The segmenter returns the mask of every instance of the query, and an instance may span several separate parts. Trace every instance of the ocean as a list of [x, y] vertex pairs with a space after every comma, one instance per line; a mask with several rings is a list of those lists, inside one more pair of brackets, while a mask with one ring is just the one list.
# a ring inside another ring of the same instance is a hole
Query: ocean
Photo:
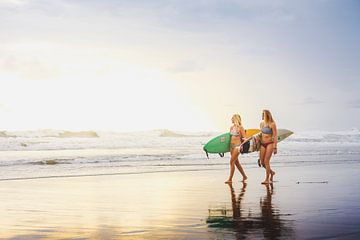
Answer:
[[[0, 136], [0, 181], [10, 180], [64, 177], [128, 174], [139, 174], [143, 173], [216, 170], [228, 168], [229, 158], [228, 152], [222, 159], [219, 155], [212, 154], [207, 158], [202, 148], [207, 141], [221, 133], [215, 132], [177, 133], [166, 130], [159, 130], [123, 133], [115, 132], [87, 132], [81, 135], [76, 133], [52, 130], [40, 130], [38, 131], [10, 132], [2, 132]], [[360, 132], [357, 128], [347, 131], [336, 132], [314, 131], [295, 133], [278, 145], [278, 154], [272, 158], [271, 164], [275, 168], [290, 166], [307, 166], [323, 164], [354, 164], [358, 164], [360, 160]], [[257, 168], [258, 153], [242, 154], [239, 159], [245, 168]]]
[[229, 239], [358, 239], [360, 218], [359, 194], [360, 134], [358, 129], [340, 132], [296, 132], [278, 145], [278, 154], [271, 159], [272, 170], [276, 171], [273, 185], [260, 185], [264, 178], [265, 171], [257, 166], [258, 153], [240, 155], [240, 160], [248, 176], [247, 182], [241, 182], [240, 174], [236, 171], [231, 185], [223, 184], [229, 173], [229, 153], [222, 157], [211, 153], [208, 160], [202, 146], [219, 132], [177, 133], [166, 130], [121, 133], [111, 132], [68, 132], [49, 130], [25, 132], [0, 132], [0, 200], [2, 204], [0, 211], [0, 239]]

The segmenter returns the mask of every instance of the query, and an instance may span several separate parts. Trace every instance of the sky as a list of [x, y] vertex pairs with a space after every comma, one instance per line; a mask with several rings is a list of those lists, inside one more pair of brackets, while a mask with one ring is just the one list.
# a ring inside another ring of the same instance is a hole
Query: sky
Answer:
[[286, 128], [294, 131], [315, 130], [347, 130], [360, 127], [360, 27], [360, 0], [305, 0], [301, 1], [259, 0], [246, 1], [238, 0], [144, 0], [132, 1], [112, 0], [0, 0], [0, 81], [2, 89], [0, 96], [0, 130], [57, 129], [80, 130], [129, 131], [160, 129], [169, 129], [177, 131], [228, 131], [233, 113], [240, 113], [245, 128], [257, 128], [261, 119], [262, 109], [270, 109], [279, 128]]

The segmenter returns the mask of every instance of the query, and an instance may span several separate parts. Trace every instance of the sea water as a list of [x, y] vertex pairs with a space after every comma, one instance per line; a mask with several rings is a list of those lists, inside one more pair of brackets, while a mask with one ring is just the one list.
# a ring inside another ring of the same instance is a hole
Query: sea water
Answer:
[[[175, 133], [165, 130], [126, 133], [98, 132], [87, 135], [92, 137], [81, 137], [77, 134], [61, 135], [61, 131], [46, 130], [27, 132], [2, 132], [0, 139], [0, 168], [2, 229], [0, 238], [9, 239], [65, 238], [104, 239], [116, 238], [143, 239], [341, 239], [359, 239], [359, 197], [360, 133], [357, 129], [344, 132], [297, 132], [278, 145], [278, 154], [271, 159], [272, 167], [276, 172], [274, 185], [261, 185], [265, 172], [257, 166], [258, 153], [240, 155], [240, 159], [249, 177], [245, 184], [240, 181], [240, 174], [236, 172], [233, 185], [224, 184], [229, 168], [229, 153], [222, 157], [211, 153], [208, 159], [202, 149], [204, 143], [220, 133]], [[104, 175], [107, 177], [80, 177]]]
[[[10, 180], [58, 177], [71, 177], [101, 175], [132, 174], [137, 174], [153, 172], [166, 172], [215, 170], [228, 168], [229, 158], [229, 152], [223, 158], [216, 154], [210, 154], [208, 160], [202, 148], [205, 143], [220, 133], [212, 132], [186, 133], [176, 133], [166, 130], [159, 130], [121, 133], [117, 132], [95, 132], [96, 137], [79, 137], [75, 134], [68, 134], [64, 137], [60, 137], [62, 132], [53, 130], [38, 130], [40, 131], [17, 132], [2, 132], [0, 139], [0, 181]], [[360, 160], [360, 130], [354, 129], [348, 131], [336, 132], [296, 132], [278, 145], [278, 153], [271, 161], [273, 167], [300, 166], [307, 166], [323, 164], [358, 164]], [[247, 168], [257, 167], [258, 153], [240, 155], [240, 162]]]

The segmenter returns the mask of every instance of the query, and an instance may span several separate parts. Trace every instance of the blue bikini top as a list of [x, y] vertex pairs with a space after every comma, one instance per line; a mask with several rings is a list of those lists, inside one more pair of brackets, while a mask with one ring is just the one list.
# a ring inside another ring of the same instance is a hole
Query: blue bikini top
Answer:
[[263, 134], [273, 134], [273, 133], [272, 129], [268, 126], [266, 126], [262, 128], [261, 131]]

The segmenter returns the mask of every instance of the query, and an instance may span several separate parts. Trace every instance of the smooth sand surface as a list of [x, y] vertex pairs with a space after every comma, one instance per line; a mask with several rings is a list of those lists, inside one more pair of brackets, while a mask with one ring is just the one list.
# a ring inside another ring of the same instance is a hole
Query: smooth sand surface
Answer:
[[264, 175], [264, 169], [254, 167], [245, 169], [249, 178], [246, 184], [240, 183], [240, 174], [236, 172], [232, 186], [224, 184], [229, 170], [221, 170], [136, 174], [107, 176], [39, 179], [4, 181], [0, 181], [0, 199], [1, 203], [0, 214], [0, 239], [157, 239], [255, 239], [259, 238], [272, 239], [358, 239], [360, 235], [360, 188], [359, 163], [347, 165], [340, 164], [326, 165], [280, 167], [276, 169], [275, 183], [271, 186], [260, 185]]

